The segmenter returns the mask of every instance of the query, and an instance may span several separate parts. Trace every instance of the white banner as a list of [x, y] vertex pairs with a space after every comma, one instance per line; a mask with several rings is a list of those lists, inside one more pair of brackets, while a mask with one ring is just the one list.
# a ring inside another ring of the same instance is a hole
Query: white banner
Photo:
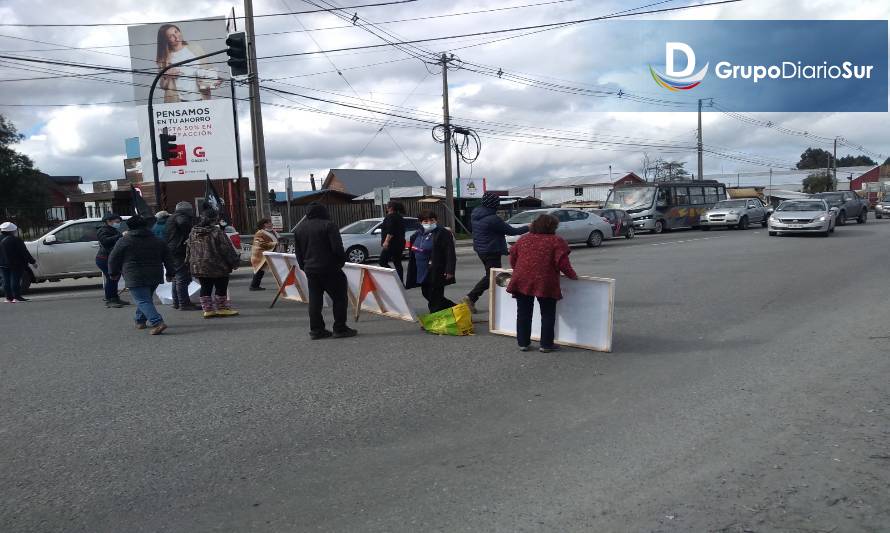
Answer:
[[[161, 151], [159, 136], [165, 126], [176, 139], [179, 155], [168, 163], [159, 162], [160, 182], [204, 179], [206, 173], [213, 179], [228, 179], [237, 177], [237, 169], [233, 112], [230, 100], [219, 99], [202, 101], [161, 104], [154, 105], [155, 136], [158, 157]], [[138, 114], [144, 181], [151, 182], [154, 178], [151, 162], [151, 146], [146, 106], [140, 106]]]

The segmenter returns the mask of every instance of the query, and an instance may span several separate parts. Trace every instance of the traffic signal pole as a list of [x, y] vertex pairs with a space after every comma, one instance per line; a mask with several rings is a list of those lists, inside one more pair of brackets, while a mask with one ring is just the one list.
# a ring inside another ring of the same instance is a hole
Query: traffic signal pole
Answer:
[[148, 119], [150, 138], [151, 155], [154, 181], [155, 201], [155, 212], [162, 209], [161, 203], [160, 184], [158, 163], [164, 159], [157, 158], [157, 143], [155, 127], [153, 98], [154, 92], [159, 81], [165, 74], [168, 70], [188, 63], [221, 54], [226, 53], [228, 49], [224, 49], [206, 54], [183, 61], [171, 64], [160, 70], [150, 86], [148, 98]]

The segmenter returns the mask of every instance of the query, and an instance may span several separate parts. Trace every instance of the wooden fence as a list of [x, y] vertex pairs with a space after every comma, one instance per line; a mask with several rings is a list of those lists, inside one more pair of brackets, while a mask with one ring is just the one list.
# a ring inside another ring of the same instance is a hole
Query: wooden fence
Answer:
[[[326, 205], [332, 221], [340, 228], [357, 221], [365, 219], [382, 217], [380, 206], [375, 206], [371, 200], [341, 204]], [[405, 216], [416, 217], [424, 210], [433, 210], [437, 215], [439, 220], [445, 222], [445, 206], [440, 202], [430, 203], [413, 200], [399, 200], [406, 208]], [[291, 206], [290, 218], [288, 221], [287, 209], [286, 205], [277, 205], [272, 209], [281, 214], [284, 220], [284, 231], [289, 232], [305, 215], [308, 210], [308, 205], [297, 205]], [[253, 233], [257, 220], [255, 206], [249, 204], [248, 209], [249, 227], [236, 229], [242, 234], [248, 234]]]

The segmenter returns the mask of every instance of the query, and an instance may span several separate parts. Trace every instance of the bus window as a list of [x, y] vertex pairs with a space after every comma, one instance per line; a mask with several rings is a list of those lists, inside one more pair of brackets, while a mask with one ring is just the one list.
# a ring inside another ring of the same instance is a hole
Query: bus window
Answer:
[[714, 204], [719, 201], [718, 192], [717, 187], [704, 187], [705, 197], [705, 204]]
[[726, 198], [725, 186], [721, 185], [719, 186], [718, 187], [718, 194], [719, 200], [727, 199]]
[[689, 201], [689, 195], [688, 197], [687, 187], [674, 187], [674, 193], [676, 197], [676, 205], [681, 206], [688, 205]]
[[695, 205], [700, 205], [704, 203], [704, 197], [703, 188], [698, 186], [689, 187], [689, 194], [690, 204]]
[[656, 203], [657, 207], [666, 207], [670, 204], [670, 200], [669, 189], [665, 188], [658, 188], [657, 193]]

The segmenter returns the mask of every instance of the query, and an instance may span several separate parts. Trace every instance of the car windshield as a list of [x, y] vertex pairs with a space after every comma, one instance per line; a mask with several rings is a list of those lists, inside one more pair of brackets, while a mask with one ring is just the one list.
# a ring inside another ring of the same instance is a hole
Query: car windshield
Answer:
[[822, 202], [808, 201], [796, 201], [792, 202], [783, 202], [777, 209], [777, 211], [824, 211], [825, 207]]
[[649, 187], [626, 187], [624, 188], [618, 188], [611, 191], [606, 202], [606, 208], [619, 209], [637, 209], [651, 206], [655, 196], [655, 188]]
[[536, 211], [527, 211], [519, 213], [510, 218], [506, 223], [513, 224], [528, 224], [535, 220], [539, 216], [548, 212], [546, 211]]
[[377, 220], [359, 220], [340, 229], [340, 234], [365, 234], [381, 222]]
[[821, 193], [817, 196], [824, 199], [830, 201], [839, 201], [843, 200], [843, 193]]
[[716, 203], [714, 207], [715, 209], [726, 208], [742, 208], [746, 206], [746, 200], [724, 200]]

